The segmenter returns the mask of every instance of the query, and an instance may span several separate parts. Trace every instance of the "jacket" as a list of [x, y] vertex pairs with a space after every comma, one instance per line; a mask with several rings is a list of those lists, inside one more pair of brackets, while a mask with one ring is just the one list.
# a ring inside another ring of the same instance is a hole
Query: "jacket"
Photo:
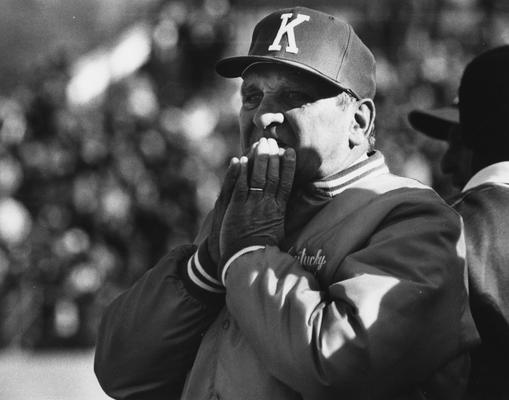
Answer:
[[469, 181], [460, 196], [452, 205], [461, 215], [464, 221], [467, 250], [467, 262], [470, 280], [470, 300], [472, 313], [481, 338], [481, 345], [472, 351], [472, 368], [468, 391], [470, 399], [492, 400], [497, 399], [509, 399], [509, 368], [506, 363], [509, 358], [509, 161], [492, 165], [480, 171]]
[[[241, 255], [232, 262], [227, 277], [224, 307], [209, 306], [190, 294], [182, 277], [182, 269], [195, 251], [195, 246], [183, 246], [174, 250], [110, 305], [103, 318], [98, 338], [95, 363], [96, 373], [103, 388], [112, 397], [126, 399], [177, 399], [182, 389], [182, 399], [417, 399], [459, 399], [463, 393], [469, 368], [468, 351], [478, 338], [468, 307], [463, 238], [459, 216], [430, 189], [414, 181], [385, 173], [365, 174], [362, 178], [344, 186], [333, 198], [323, 202], [316, 197], [300, 197], [309, 207], [299, 206], [290, 215], [288, 241], [279, 247], [271, 246]], [[307, 215], [305, 209], [315, 209]]]

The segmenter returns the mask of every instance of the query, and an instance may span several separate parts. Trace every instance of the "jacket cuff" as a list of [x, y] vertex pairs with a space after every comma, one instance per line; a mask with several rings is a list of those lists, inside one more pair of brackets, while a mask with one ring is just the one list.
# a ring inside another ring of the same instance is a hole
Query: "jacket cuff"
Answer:
[[214, 286], [221, 286], [221, 284], [217, 277], [217, 263], [213, 261], [213, 260], [209, 253], [208, 248], [208, 237], [200, 244], [196, 253], [194, 256], [193, 261], [195, 267], [194, 269], [199, 279], [204, 282], [208, 283]]
[[208, 254], [206, 242], [203, 242], [195, 253], [190, 257], [188, 261], [181, 266], [181, 273], [182, 279], [186, 288], [191, 295], [199, 300], [203, 303], [216, 303], [220, 301], [224, 298], [225, 288], [215, 276], [217, 272], [217, 268]]
[[256, 251], [260, 249], [264, 249], [266, 245], [252, 245], [247, 247], [246, 247], [238, 251], [229, 258], [224, 265], [222, 269], [221, 276], [221, 281], [224, 286], [226, 285], [225, 280], [226, 282], [226, 277], [228, 270], [234, 261], [241, 256], [248, 253]]

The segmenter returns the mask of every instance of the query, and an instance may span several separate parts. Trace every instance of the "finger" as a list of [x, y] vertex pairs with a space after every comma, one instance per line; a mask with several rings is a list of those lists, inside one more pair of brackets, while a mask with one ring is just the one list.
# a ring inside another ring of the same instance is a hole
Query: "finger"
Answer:
[[230, 201], [235, 184], [240, 171], [240, 162], [238, 158], [234, 157], [231, 161], [226, 173], [220, 193], [216, 201], [214, 208], [214, 225], [218, 224], [220, 225], [226, 211], [228, 205]]
[[281, 162], [281, 173], [277, 197], [277, 201], [281, 204], [286, 204], [290, 195], [293, 184], [294, 177], [296, 165], [296, 152], [291, 148], [287, 148], [284, 153]]
[[268, 139], [269, 155], [268, 167], [267, 172], [267, 179], [265, 189], [265, 194], [269, 194], [275, 196], [277, 192], [279, 183], [280, 175], [280, 163], [279, 148], [276, 141], [273, 139]]
[[229, 166], [226, 173], [221, 192], [226, 195], [231, 194], [232, 191], [240, 171], [240, 161], [237, 157], [233, 157], [230, 162]]
[[255, 157], [255, 153], [259, 143], [258, 141], [254, 143], [253, 143], [247, 155], [248, 159], [248, 172], [247, 170], [248, 176], [248, 182], [250, 182], [251, 177], [253, 169], [253, 162]]
[[230, 200], [232, 192], [240, 170], [240, 162], [238, 158], [234, 156], [231, 160], [225, 176], [221, 190], [218, 198], [216, 201], [216, 206], [221, 204], [226, 203], [225, 207], [226, 209], [227, 204]]
[[208, 239], [208, 246], [209, 252], [213, 260], [217, 263], [219, 255], [219, 236], [222, 224], [226, 211], [231, 199], [234, 186], [240, 171], [240, 164], [238, 158], [232, 158], [232, 159], [226, 173], [220, 193], [215, 203], [212, 220], [212, 224]]
[[259, 143], [259, 141], [257, 141], [252, 144], [250, 149], [247, 155], [248, 158], [254, 157], [253, 156]]
[[239, 171], [237, 179], [235, 185], [233, 189], [232, 198], [237, 201], [242, 201], [247, 198], [248, 188], [248, 181], [247, 177], [248, 173], [248, 157], [242, 156], [239, 161]]
[[266, 179], [267, 167], [269, 155], [269, 146], [266, 138], [261, 138], [256, 149], [254, 153], [254, 159], [252, 173], [251, 171], [250, 187], [259, 188], [265, 188]]
[[275, 154], [279, 154], [279, 147], [276, 140], [271, 138], [270, 137], [267, 141], [268, 151], [270, 155]]

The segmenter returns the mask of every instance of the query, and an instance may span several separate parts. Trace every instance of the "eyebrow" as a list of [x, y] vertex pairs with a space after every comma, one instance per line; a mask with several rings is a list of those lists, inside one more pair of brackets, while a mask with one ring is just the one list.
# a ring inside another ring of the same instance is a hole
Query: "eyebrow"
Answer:
[[[283, 89], [284, 90], [299, 90], [304, 92], [308, 92], [315, 91], [315, 89], [313, 86], [307, 87], [301, 83], [299, 82], [287, 82]], [[244, 80], [241, 85], [240, 90], [241, 95], [243, 95], [251, 91], [256, 90], [260, 90], [260, 88], [255, 84], [257, 83], [248, 83]]]

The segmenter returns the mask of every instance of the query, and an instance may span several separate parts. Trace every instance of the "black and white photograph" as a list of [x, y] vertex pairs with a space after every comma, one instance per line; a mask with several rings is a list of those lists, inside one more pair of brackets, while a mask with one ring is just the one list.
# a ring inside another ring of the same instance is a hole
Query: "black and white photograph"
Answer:
[[502, 0], [288, 0], [3, 0], [0, 4], [0, 400], [509, 400], [509, 2]]

